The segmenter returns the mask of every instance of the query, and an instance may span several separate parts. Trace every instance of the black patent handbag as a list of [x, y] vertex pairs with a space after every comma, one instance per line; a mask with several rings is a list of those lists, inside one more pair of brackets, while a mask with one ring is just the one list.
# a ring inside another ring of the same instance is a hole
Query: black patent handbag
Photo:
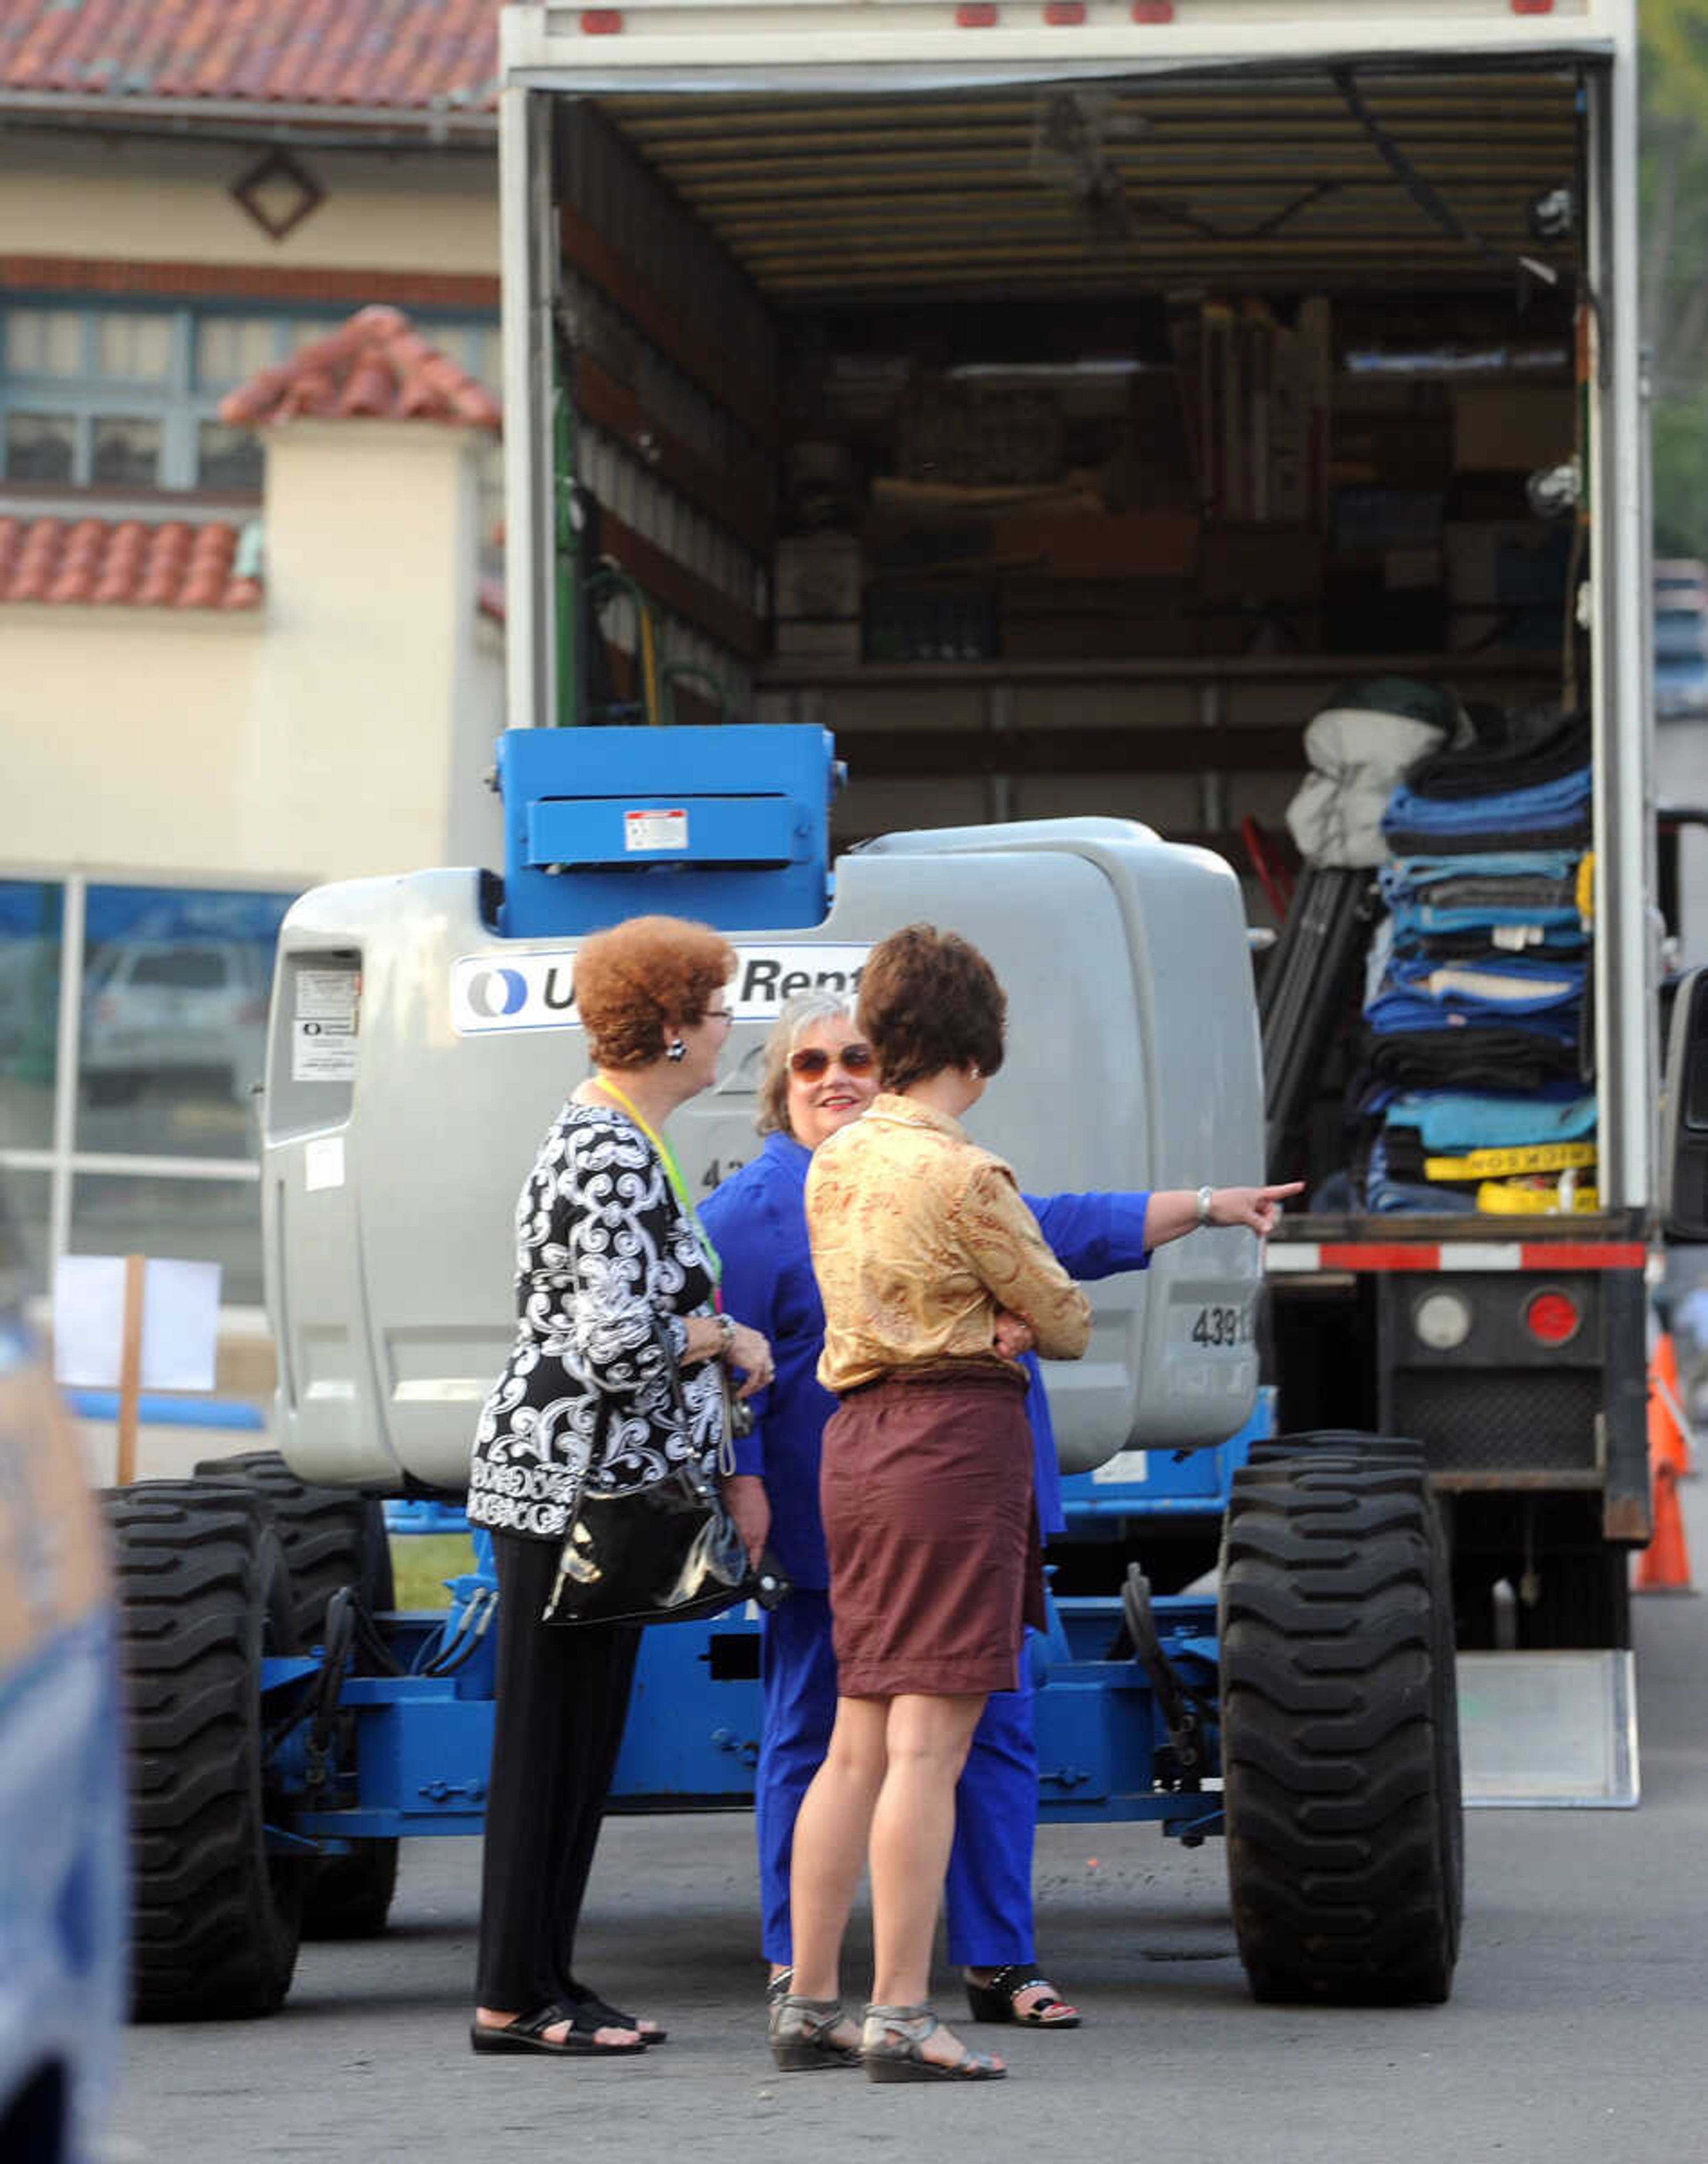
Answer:
[[[716, 1478], [693, 1464], [677, 1467], [648, 1486], [613, 1495], [582, 1492], [560, 1549], [559, 1567], [540, 1620], [559, 1626], [623, 1622], [642, 1625], [703, 1620], [748, 1599], [774, 1609], [791, 1589], [790, 1582], [768, 1550], [753, 1567]], [[722, 1370], [725, 1426], [717, 1459], [721, 1471], [734, 1467], [729, 1447], [738, 1415], [748, 1409], [733, 1396], [727, 1369]], [[676, 1403], [683, 1404], [677, 1376]]]

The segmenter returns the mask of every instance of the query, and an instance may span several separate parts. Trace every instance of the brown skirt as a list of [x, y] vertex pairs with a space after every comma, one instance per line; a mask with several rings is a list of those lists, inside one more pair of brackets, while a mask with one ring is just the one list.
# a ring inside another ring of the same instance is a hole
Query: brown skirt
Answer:
[[957, 1361], [904, 1379], [888, 1379], [849, 1394], [825, 1427], [821, 1482], [839, 1694], [854, 1698], [975, 1694], [1017, 1689], [1024, 1624], [1043, 1625], [1041, 1559], [1033, 1494], [1033, 1442], [1025, 1414], [1026, 1377], [1015, 1370]]

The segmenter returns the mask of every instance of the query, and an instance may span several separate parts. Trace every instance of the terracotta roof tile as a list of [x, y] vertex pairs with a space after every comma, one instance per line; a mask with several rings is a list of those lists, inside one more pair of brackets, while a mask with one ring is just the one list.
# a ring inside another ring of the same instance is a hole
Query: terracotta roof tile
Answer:
[[497, 102], [497, 0], [302, 0], [288, 9], [264, 0], [0, 0], [0, 93], [9, 90], [122, 102], [127, 97], [369, 108], [398, 112], [490, 111]]
[[0, 602], [38, 602], [53, 605], [112, 605], [226, 611], [255, 607], [261, 596], [260, 581], [232, 575], [239, 538], [237, 528], [220, 521], [198, 524], [180, 520], [155, 525], [136, 520], [34, 518], [0, 516]]
[[492, 428], [501, 426], [501, 408], [490, 392], [450, 359], [428, 344], [402, 312], [386, 306], [364, 308], [334, 333], [304, 345], [286, 363], [261, 371], [226, 397], [219, 407], [220, 418], [234, 426], [268, 425], [300, 416], [420, 419]]

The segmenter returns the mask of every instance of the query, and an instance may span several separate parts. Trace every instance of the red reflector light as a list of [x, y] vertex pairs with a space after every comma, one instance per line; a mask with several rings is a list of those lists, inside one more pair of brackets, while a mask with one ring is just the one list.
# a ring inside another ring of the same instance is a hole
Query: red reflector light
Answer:
[[1172, 23], [1175, 16], [1174, 0], [1134, 0], [1131, 11], [1133, 22], [1140, 24], [1158, 24]]
[[1553, 13], [1553, 0], [1509, 0], [1512, 13], [1521, 15], [1541, 15]]
[[958, 26], [969, 29], [995, 28], [998, 20], [998, 8], [986, 0], [967, 0], [956, 9], [955, 21]]
[[1578, 1303], [1564, 1292], [1553, 1290], [1537, 1293], [1524, 1308], [1524, 1321], [1532, 1336], [1542, 1345], [1554, 1346], [1565, 1343], [1576, 1335], [1582, 1320]]
[[1083, 0], [1049, 0], [1043, 11], [1043, 18], [1048, 26], [1067, 27], [1082, 25], [1086, 20], [1087, 10]]
[[580, 26], [583, 34], [590, 35], [607, 35], [619, 34], [625, 25], [623, 12], [614, 9], [591, 9], [581, 13]]

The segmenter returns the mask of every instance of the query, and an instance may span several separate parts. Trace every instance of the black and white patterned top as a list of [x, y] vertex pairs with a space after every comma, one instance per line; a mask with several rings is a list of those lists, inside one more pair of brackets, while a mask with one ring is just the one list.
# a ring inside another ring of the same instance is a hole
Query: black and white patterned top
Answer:
[[721, 1378], [716, 1360], [678, 1368], [690, 1316], [711, 1314], [713, 1284], [699, 1237], [675, 1198], [657, 1153], [637, 1126], [616, 1109], [568, 1102], [549, 1132], [517, 1206], [518, 1327], [512, 1354], [480, 1417], [473, 1451], [467, 1516], [477, 1526], [547, 1539], [562, 1539], [582, 1487], [617, 1494], [650, 1484], [672, 1467], [694, 1460], [711, 1477], [723, 1428]]

